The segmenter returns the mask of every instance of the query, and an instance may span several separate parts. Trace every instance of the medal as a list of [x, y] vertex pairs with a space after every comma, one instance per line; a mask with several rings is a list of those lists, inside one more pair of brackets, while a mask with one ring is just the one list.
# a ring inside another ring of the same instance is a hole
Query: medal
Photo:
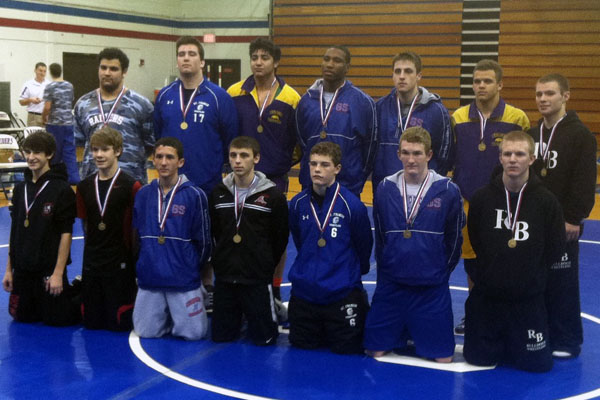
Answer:
[[486, 146], [485, 143], [481, 142], [480, 142], [478, 146], [478, 150], [482, 152], [486, 150]]
[[163, 212], [163, 196], [161, 187], [157, 184], [158, 199], [157, 203], [158, 211], [158, 220], [160, 232], [158, 239], [159, 244], [165, 244], [164, 230], [171, 206], [176, 193], [182, 182], [182, 178], [183, 177], [179, 176], [177, 182], [171, 191], [170, 190], [171, 195]]
[[[341, 86], [337, 88], [329, 105], [325, 104], [324, 106], [323, 95], [323, 86], [321, 86], [320, 91], [319, 103], [320, 107], [320, 113], [322, 124], [323, 130], [320, 134], [320, 138], [325, 139], [327, 135], [325, 129], [327, 126], [327, 122], [330, 116], [338, 94], [339, 90], [345, 85], [345, 81]], [[324, 112], [324, 107], [325, 109], [325, 115]]]
[[234, 184], [234, 213], [236, 224], [236, 233], [233, 237], [233, 242], [237, 244], [242, 241], [242, 237], [239, 233], [239, 229], [243, 212], [244, 207], [247, 196], [252, 194], [252, 192], [254, 185], [257, 180], [257, 176], [255, 175], [251, 183], [246, 194], [241, 201], [238, 194], [237, 185]]
[[115, 110], [117, 109], [122, 97], [126, 91], [126, 87], [124, 85], [116, 99], [108, 114], [106, 116], [104, 113], [100, 91], [99, 89], [96, 90], [97, 94], [97, 101], [101, 119], [104, 127], [109, 124], [110, 118]]
[[[263, 133], [264, 129], [261, 122], [262, 120], [262, 116], [266, 107], [268, 101], [270, 96], [270, 94], [274, 86], [277, 81], [275, 77], [274, 78], [268, 92], [259, 110], [258, 121], [259, 119], [259, 124], [257, 128], [257, 132], [260, 133], [258, 134]], [[256, 98], [258, 104], [259, 100], [258, 90], [256, 87]]]
[[508, 248], [515, 248], [517, 244], [517, 240], [515, 238], [515, 232], [518, 221], [518, 217], [520, 212], [523, 194], [528, 182], [525, 182], [521, 189], [520, 189], [514, 215], [514, 217], [511, 213], [510, 200], [510, 196], [509, 191], [505, 188], [506, 201], [507, 203], [508, 225], [510, 228], [512, 235], [511, 239], [509, 239], [508, 244]]
[[32, 205], [28, 204], [28, 198], [27, 183], [25, 184], [24, 193], [24, 199], [26, 216], [23, 224], [25, 228], [29, 228], [30, 222], [28, 216], [31, 209], [37, 198], [49, 183], [51, 181], [47, 180], [44, 184], [36, 193], [33, 200], [31, 204]]
[[477, 110], [477, 112], [480, 118], [480, 141], [478, 146], [478, 150], [482, 152], [486, 150], [486, 146], [484, 142], [484, 133], [486, 128], [487, 122], [487, 120], [479, 110]]
[[186, 117], [195, 96], [198, 90], [200, 85], [202, 84], [204, 80], [194, 89], [187, 103], [184, 108], [183, 84], [181, 83], [179, 87], [179, 92], [180, 108], [182, 115], [183, 122], [181, 122], [180, 127], [183, 131], [188, 129], [188, 124], [186, 121]]
[[[542, 160], [544, 165], [549, 167], [549, 160], [551, 144], [556, 129], [558, 124], [566, 117], [566, 114], [558, 120], [553, 126], [550, 133], [546, 147], [544, 150], [543, 137], [543, 129], [544, 125], [543, 121], [540, 125], [539, 146], [539, 154]], [[546, 166], [541, 171], [541, 176], [544, 177], [547, 175], [547, 171]]]
[[121, 168], [118, 168], [115, 174], [111, 180], [110, 184], [108, 189], [103, 204], [100, 198], [99, 183], [99, 173], [96, 174], [94, 182], [95, 188], [95, 194], [100, 216], [100, 222], [98, 225], [98, 229], [103, 232], [106, 228], [106, 224], [102, 221], [104, 216], [108, 202], [109, 197], [112, 191], [114, 184], [121, 172]]
[[[403, 133], [407, 128], [413, 111], [413, 110], [418, 97], [419, 97], [419, 92], [418, 92], [413, 99], [406, 118], [405, 122], [402, 121], [402, 117], [401, 106], [400, 101], [398, 96], [396, 96], [398, 113], [398, 128], [400, 128]], [[397, 128], [396, 133], [396, 137], [398, 136], [399, 130]]]
[[324, 220], [323, 224], [320, 223], [319, 218], [316, 211], [311, 199], [309, 202], [314, 220], [319, 230], [320, 234], [320, 238], [317, 243], [319, 247], [323, 247], [326, 245], [326, 241], [323, 237], [328, 225], [331, 215], [339, 194], [340, 190], [340, 184], [336, 182], [336, 186], [335, 191], [328, 210]]
[[241, 235], [240, 235], [236, 233], [233, 237], [233, 242], [237, 244], [241, 242], [242, 240], [242, 239]]
[[407, 239], [411, 238], [412, 233], [409, 229], [412, 225], [415, 219], [419, 209], [421, 203], [427, 192], [429, 179], [431, 174], [428, 172], [425, 178], [421, 184], [411, 207], [409, 211], [408, 204], [406, 182], [403, 173], [401, 179], [402, 183], [401, 188], [401, 194], [403, 201], [403, 207], [406, 220], [406, 228], [403, 232], [403, 237]]

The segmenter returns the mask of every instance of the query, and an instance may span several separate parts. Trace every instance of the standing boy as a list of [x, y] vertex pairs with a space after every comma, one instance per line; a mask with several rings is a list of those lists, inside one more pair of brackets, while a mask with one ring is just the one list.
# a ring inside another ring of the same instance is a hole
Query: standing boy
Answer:
[[38, 126], [43, 127], [44, 123], [42, 119], [42, 114], [44, 106], [43, 96], [45, 87], [49, 82], [45, 79], [47, 69], [46, 64], [42, 62], [37, 62], [34, 69], [35, 74], [35, 78], [27, 81], [24, 85], [19, 98], [19, 102], [22, 106], [26, 106], [28, 114], [27, 119], [27, 126]]
[[366, 208], [355, 195], [335, 180], [340, 171], [342, 155], [339, 145], [329, 142], [321, 142], [312, 147], [309, 160], [310, 174], [312, 185], [294, 197], [290, 204], [290, 228], [298, 254], [289, 272], [289, 279], [292, 283], [292, 294], [289, 306], [290, 333], [289, 340], [292, 345], [310, 350], [324, 345], [336, 353], [361, 353], [364, 324], [369, 305], [360, 277], [369, 272], [370, 266], [369, 260], [373, 242], [371, 227]]
[[117, 331], [129, 331], [132, 327], [132, 313], [136, 290], [135, 277], [135, 267], [132, 250], [131, 218], [132, 220], [134, 197], [142, 185], [118, 167], [118, 161], [123, 149], [122, 135], [111, 127], [104, 127], [92, 135], [90, 142], [91, 150], [98, 172], [81, 181], [77, 188], [77, 201], [78, 217], [82, 219], [85, 237], [82, 272], [82, 305], [84, 326], [89, 329], [107, 329]]
[[23, 147], [29, 170], [26, 174], [26, 181], [15, 186], [11, 209], [11, 224], [10, 245], [6, 271], [3, 280], [3, 288], [11, 294], [9, 300], [9, 312], [16, 321], [25, 322], [41, 321], [45, 324], [59, 326], [70, 325], [79, 322], [79, 310], [71, 302], [66, 270], [66, 265], [70, 263], [70, 249], [72, 234], [72, 226], [76, 215], [75, 195], [67, 182], [67, 176], [64, 164], [58, 164], [50, 167], [50, 162], [55, 152], [56, 146], [54, 139], [49, 133], [42, 131], [33, 133], [23, 140]]
[[462, 228], [466, 224], [459, 188], [449, 180], [427, 167], [432, 156], [431, 137], [423, 127], [410, 127], [401, 135], [398, 155], [405, 169], [385, 178], [378, 187], [375, 195], [374, 214], [376, 243], [377, 283], [365, 330], [365, 347], [369, 356], [378, 357], [395, 348], [404, 348], [407, 344], [406, 331], [410, 334], [415, 344], [417, 355], [446, 363], [451, 362], [454, 353], [453, 316], [448, 281], [451, 272], [459, 261], [462, 242]]
[[472, 200], [468, 218], [468, 230], [476, 257], [471, 276], [474, 284], [465, 305], [466, 314], [464, 356], [467, 362], [477, 365], [493, 365], [499, 363], [506, 363], [520, 369], [538, 372], [549, 371], [552, 367], [552, 351], [549, 341], [548, 319], [544, 302], [544, 294], [551, 265], [558, 260], [564, 251], [565, 237], [564, 224], [560, 205], [557, 200], [530, 169], [535, 157], [533, 140], [524, 132], [516, 131], [506, 134], [500, 145], [500, 159], [503, 169], [493, 176], [490, 183], [475, 193]]
[[136, 230], [139, 243], [139, 256], [136, 267], [139, 288], [137, 294], [133, 316], [134, 331], [141, 337], [159, 337], [168, 333], [190, 340], [202, 339], [207, 331], [207, 320], [201, 289], [201, 270], [211, 253], [210, 226], [206, 195], [183, 175], [178, 175], [178, 169], [184, 165], [183, 145], [176, 138], [166, 137], [158, 140], [155, 145], [154, 162], [159, 178], [141, 189], [135, 197], [133, 225]]
[[215, 242], [215, 249], [212, 258], [215, 274], [214, 312], [212, 318], [212, 339], [217, 342], [234, 341], [240, 334], [244, 314], [248, 323], [248, 336], [255, 345], [267, 345], [275, 343], [278, 333], [271, 285], [274, 271], [287, 245], [289, 233], [287, 219], [287, 202], [285, 197], [264, 174], [253, 169], [260, 159], [260, 146], [255, 139], [245, 136], [239, 136], [232, 141], [229, 148], [229, 160], [232, 170], [212, 192], [210, 206], [213, 238]]
[[536, 103], [543, 118], [538, 122], [538, 126], [528, 131], [536, 143], [534, 168], [541, 177], [543, 183], [557, 198], [561, 205], [565, 220], [564, 228], [567, 240], [566, 249], [562, 259], [552, 266], [548, 280], [546, 303], [549, 315], [550, 337], [554, 357], [562, 358], [576, 357], [580, 352], [583, 339], [579, 287], [579, 238], [583, 231], [583, 222], [588, 216], [594, 206], [597, 168], [595, 160], [597, 147], [595, 137], [579, 118], [576, 112], [571, 110], [567, 112], [566, 108], [570, 95], [569, 81], [561, 74], [549, 74], [539, 79], [536, 85]]

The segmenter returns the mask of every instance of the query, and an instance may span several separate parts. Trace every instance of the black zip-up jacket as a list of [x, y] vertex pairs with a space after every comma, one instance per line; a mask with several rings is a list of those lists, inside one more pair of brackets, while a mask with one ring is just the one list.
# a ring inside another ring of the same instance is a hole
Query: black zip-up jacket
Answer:
[[[67, 174], [65, 165], [61, 163], [51, 167], [51, 169], [41, 176], [36, 183], [31, 182], [32, 176], [30, 171], [25, 171], [25, 181], [15, 186], [10, 211], [12, 220], [11, 224], [10, 247], [9, 251], [12, 268], [17, 271], [21, 271], [51, 275], [56, 265], [60, 240], [62, 233], [71, 233], [76, 213], [76, 196], [67, 181]], [[29, 226], [25, 228], [26, 210], [24, 195], [27, 186], [35, 185], [35, 190], [29, 192], [28, 200], [29, 204], [33, 204], [29, 213]], [[47, 180], [49, 183], [33, 202], [35, 194]], [[66, 263], [70, 265], [70, 256]]]
[[264, 174], [255, 170], [257, 180], [247, 195], [239, 228], [239, 234], [242, 239], [240, 243], [234, 243], [233, 238], [236, 233], [235, 208], [233, 173], [229, 174], [212, 192], [209, 201], [212, 233], [214, 244], [211, 262], [214, 267], [216, 279], [227, 282], [246, 284], [272, 284], [273, 273], [287, 245], [289, 233], [288, 222], [288, 208], [286, 198]]
[[[471, 201], [467, 220], [469, 235], [476, 257], [476, 263], [471, 276], [479, 293], [495, 298], [511, 301], [522, 299], [541, 294], [545, 289], [547, 274], [552, 264], [560, 259], [565, 247], [565, 228], [561, 208], [556, 198], [540, 181], [530, 168], [529, 182], [524, 191], [518, 221], [517, 244], [515, 248], [510, 248], [507, 244], [513, 233], [507, 226], [506, 198], [501, 168], [498, 168], [490, 183], [476, 192]], [[511, 211], [514, 216], [517, 201], [515, 197], [511, 201]]]
[[[597, 168], [596, 163], [596, 156], [597, 146], [595, 137], [581, 121], [575, 111], [568, 111], [566, 116], [557, 126], [551, 145], [549, 166], [546, 177], [541, 177], [540, 173], [545, 164], [541, 159], [539, 150], [536, 154], [537, 158], [533, 165], [533, 169], [541, 178], [543, 183], [557, 198], [561, 204], [566, 222], [578, 226], [588, 216], [592, 209], [595, 201], [595, 192]], [[542, 118], [536, 127], [529, 130], [530, 134], [539, 147], [539, 127], [544, 123]], [[545, 128], [543, 134], [543, 142], [547, 145], [551, 130]]]

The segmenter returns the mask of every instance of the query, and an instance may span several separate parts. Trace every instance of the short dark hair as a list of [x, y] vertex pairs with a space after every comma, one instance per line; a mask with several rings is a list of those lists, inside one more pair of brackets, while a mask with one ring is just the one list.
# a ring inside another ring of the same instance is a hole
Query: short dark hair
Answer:
[[197, 47], [199, 55], [201, 60], [204, 60], [204, 49], [201, 43], [196, 37], [190, 36], [182, 36], [177, 40], [176, 45], [176, 54], [178, 53], [179, 49], [180, 46], [189, 44], [194, 45]]
[[56, 143], [53, 135], [52, 135], [44, 130], [42, 131], [37, 131], [30, 134], [25, 138], [23, 142], [22, 147], [24, 151], [38, 152], [42, 152], [46, 154], [46, 156], [54, 155], [56, 151]]
[[281, 49], [272, 41], [266, 38], [262, 37], [258, 37], [251, 42], [249, 48], [249, 54], [251, 57], [255, 51], [259, 50], [263, 50], [272, 56], [275, 62], [279, 62], [281, 57]]
[[62, 74], [62, 68], [60, 64], [56, 63], [52, 63], [51, 65], [50, 63], [49, 69], [50, 73], [53, 78], [59, 78]]
[[320, 142], [313, 146], [310, 152], [310, 157], [314, 154], [318, 155], [329, 156], [332, 160], [334, 166], [341, 165], [341, 161], [342, 155], [341, 149], [339, 145], [335, 143], [325, 141], [327, 142]]
[[557, 73], [552, 73], [546, 75], [539, 78], [537, 82], [540, 83], [556, 82], [558, 85], [562, 94], [568, 91], [570, 91], [570, 87], [568, 79], [562, 75]]
[[102, 59], [110, 60], [117, 59], [119, 60], [123, 72], [127, 72], [129, 65], [129, 59], [125, 53], [121, 49], [112, 47], [113, 48], [106, 48], [101, 51], [98, 55], [97, 60], [99, 66]]
[[102, 128], [93, 133], [90, 139], [90, 146], [112, 146], [114, 151], [123, 150], [123, 141], [122, 136], [120, 132], [108, 126], [103, 126]]
[[180, 140], [174, 137], [163, 137], [156, 141], [154, 146], [153, 155], [155, 154], [157, 149], [161, 146], [170, 147], [175, 148], [179, 159], [184, 158], [184, 150], [183, 145]]
[[35, 68], [33, 69], [37, 69], [39, 67], [47, 67], [45, 63], [43, 62], [39, 62], [35, 64]]
[[229, 146], [230, 151], [233, 148], [239, 149], [242, 148], [250, 148], [253, 152], [253, 158], [260, 154], [260, 145], [258, 141], [254, 138], [247, 136], [238, 136], [233, 139]]
[[501, 66], [497, 61], [490, 59], [481, 59], [476, 65], [473, 71], [473, 75], [477, 71], [487, 71], [491, 70], [494, 71], [497, 83], [502, 81], [503, 75], [503, 70]]
[[517, 142], [522, 141], [527, 142], [529, 149], [529, 155], [534, 155], [535, 145], [533, 138], [530, 135], [523, 131], [512, 131], [502, 136], [502, 140], [499, 145], [500, 151], [501, 153], [503, 145], [504, 141]]
[[409, 61], [413, 63], [415, 67], [416, 71], [417, 74], [421, 72], [422, 68], [422, 62], [421, 57], [417, 54], [411, 51], [406, 51], [408, 52], [403, 52], [396, 55], [393, 60], [392, 65], [393, 69], [397, 61]]
[[333, 45], [328, 47], [329, 48], [334, 48], [342, 51], [345, 55], [345, 63], [349, 65], [351, 61], [351, 55], [349, 50], [346, 46], [340, 45]]
[[431, 137], [429, 132], [424, 128], [420, 126], [414, 126], [405, 130], [402, 134], [399, 141], [399, 151], [401, 151], [401, 145], [402, 141], [406, 141], [409, 143], [419, 143], [424, 145], [424, 149], [426, 154], [431, 150]]

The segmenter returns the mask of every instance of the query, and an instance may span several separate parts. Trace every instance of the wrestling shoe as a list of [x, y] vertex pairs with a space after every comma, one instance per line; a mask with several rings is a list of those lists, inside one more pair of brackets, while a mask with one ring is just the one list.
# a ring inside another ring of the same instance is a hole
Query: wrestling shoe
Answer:
[[287, 308], [280, 299], [276, 298], [274, 298], [274, 302], [275, 312], [277, 317], [278, 323], [283, 325], [283, 324], [287, 323], [288, 319], [288, 312]]
[[454, 328], [454, 333], [455, 335], [464, 336], [465, 332], [465, 318], [463, 317], [459, 323]]

